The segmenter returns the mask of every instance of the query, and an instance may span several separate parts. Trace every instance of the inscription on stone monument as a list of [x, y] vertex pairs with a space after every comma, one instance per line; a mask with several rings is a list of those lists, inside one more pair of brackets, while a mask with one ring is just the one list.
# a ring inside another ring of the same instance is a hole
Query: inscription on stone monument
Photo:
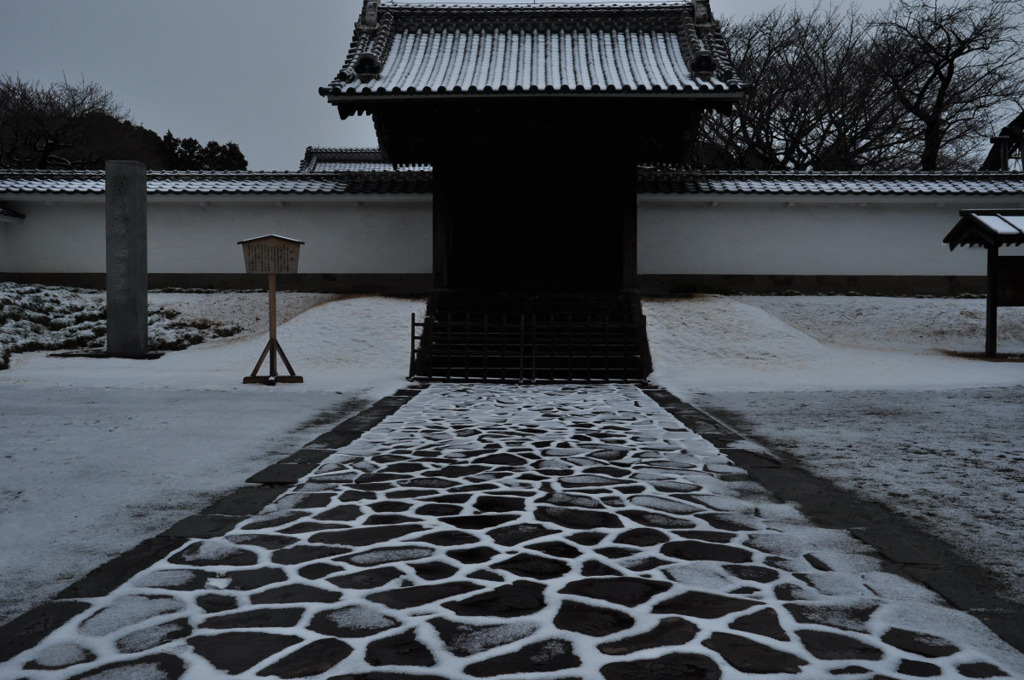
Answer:
[[147, 278], [148, 271], [147, 248], [146, 168], [143, 164], [132, 161], [108, 161], [106, 165], [106, 270], [107, 292], [107, 354], [118, 357], [140, 357], [146, 355], [148, 347], [147, 306], [148, 301]]

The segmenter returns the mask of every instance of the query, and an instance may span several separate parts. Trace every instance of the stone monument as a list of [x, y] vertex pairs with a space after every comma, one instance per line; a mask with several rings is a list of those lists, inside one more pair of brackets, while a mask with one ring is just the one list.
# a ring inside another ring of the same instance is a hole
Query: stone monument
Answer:
[[108, 161], [106, 165], [105, 199], [106, 203], [106, 275], [107, 297], [107, 354], [114, 357], [133, 358], [145, 357], [148, 349], [147, 307], [148, 298], [147, 279], [147, 189], [146, 166], [135, 161]]

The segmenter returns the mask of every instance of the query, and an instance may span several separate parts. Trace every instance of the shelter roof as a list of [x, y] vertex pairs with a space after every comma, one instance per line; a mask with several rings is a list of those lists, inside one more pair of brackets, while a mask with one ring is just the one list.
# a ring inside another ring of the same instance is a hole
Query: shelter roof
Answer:
[[972, 246], [999, 247], [1007, 245], [1024, 245], [1024, 210], [960, 210], [961, 218], [943, 240], [953, 250], [959, 246]]
[[636, 4], [451, 5], [388, 3], [366, 0], [346, 60], [335, 79], [319, 91], [346, 116], [366, 111], [368, 102], [435, 96], [491, 96], [515, 94], [580, 96], [638, 94], [697, 97], [710, 96], [738, 98], [744, 88], [730, 63], [724, 40], [710, 10], [709, 0]]

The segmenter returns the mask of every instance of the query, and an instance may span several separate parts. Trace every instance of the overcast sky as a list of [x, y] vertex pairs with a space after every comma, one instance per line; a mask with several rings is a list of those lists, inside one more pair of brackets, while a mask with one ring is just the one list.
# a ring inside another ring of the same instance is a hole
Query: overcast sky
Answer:
[[[307, 146], [354, 147], [377, 146], [371, 122], [365, 116], [340, 121], [334, 108], [318, 95], [317, 88], [328, 83], [341, 67], [363, 0], [0, 0], [0, 70], [46, 84], [66, 77], [69, 81], [92, 80], [110, 91], [130, 110], [133, 121], [162, 134], [170, 129], [176, 136], [238, 143], [253, 170], [296, 170]], [[711, 0], [716, 18], [741, 17], [783, 5], [813, 6], [815, 0]], [[859, 0], [864, 11], [887, 6], [887, 0]]]

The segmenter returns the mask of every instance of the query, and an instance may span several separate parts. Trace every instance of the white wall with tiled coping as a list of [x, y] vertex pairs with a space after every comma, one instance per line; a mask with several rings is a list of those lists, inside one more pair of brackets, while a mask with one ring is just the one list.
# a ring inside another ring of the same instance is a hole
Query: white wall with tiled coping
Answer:
[[[961, 196], [877, 195], [828, 197], [817, 195], [644, 195], [638, 200], [638, 273], [642, 275], [723, 275], [984, 276], [985, 255], [962, 249], [951, 253], [941, 240], [957, 221], [960, 208], [1018, 208], [1024, 205], [1024, 195]], [[246, 196], [154, 195], [148, 201], [149, 272], [154, 273], [244, 273], [239, 239], [274, 233], [305, 241], [300, 258], [300, 272], [334, 274], [430, 274], [432, 267], [432, 210], [429, 195], [332, 195]], [[22, 195], [0, 196], [6, 206], [25, 215], [21, 222], [0, 222], [0, 273], [97, 273], [105, 271], [105, 206], [101, 195]]]

